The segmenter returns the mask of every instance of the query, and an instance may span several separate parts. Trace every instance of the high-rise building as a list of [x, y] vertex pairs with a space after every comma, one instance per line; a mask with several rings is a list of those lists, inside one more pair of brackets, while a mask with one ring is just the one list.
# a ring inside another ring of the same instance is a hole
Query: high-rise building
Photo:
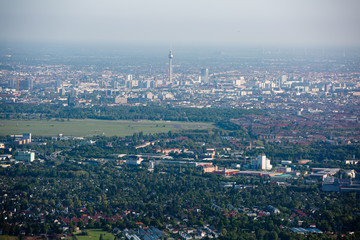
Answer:
[[62, 88], [62, 81], [59, 79], [57, 79], [56, 82], [56, 88], [58, 89]]
[[168, 59], [169, 57], [169, 82], [172, 83], [172, 64], [173, 54], [171, 49], [169, 52]]
[[28, 78], [27, 80], [28, 86], [27, 85], [28, 89], [28, 90], [32, 90], [33, 88], [33, 79], [32, 78]]
[[17, 78], [10, 78], [9, 83], [9, 88], [14, 89], [16, 89], [18, 92], [19, 88], [19, 79]]
[[25, 140], [29, 143], [31, 143], [32, 139], [32, 134], [30, 133], [23, 133], [23, 140]]
[[272, 168], [272, 166], [270, 162], [270, 159], [267, 158], [265, 154], [261, 155], [259, 155], [257, 159], [252, 161], [252, 165], [257, 168], [261, 170], [271, 170]]
[[133, 82], [132, 80], [126, 80], [125, 83], [125, 87], [129, 90], [133, 89], [132, 88]]
[[331, 88], [331, 85], [329, 84], [325, 84], [325, 87], [324, 88], [325, 92], [329, 92]]
[[59, 90], [59, 94], [64, 96], [66, 94], [66, 90], [64, 88], [60, 88]]
[[151, 87], [151, 81], [149, 80], [146, 80], [142, 81], [140, 85], [142, 89], [143, 88], [147, 88], [146, 89]]
[[115, 80], [113, 80], [112, 83], [112, 88], [114, 89], [118, 89], [118, 82]]
[[206, 84], [210, 83], [209, 82], [209, 70], [206, 68], [202, 69], [201, 70], [201, 82], [205, 83]]
[[17, 87], [14, 85], [16, 85], [15, 80], [14, 78], [10, 78], [9, 81], [9, 88], [13, 89]]
[[20, 89], [19, 85], [20, 83], [20, 79], [17, 78], [15, 84], [16, 82], [16, 86], [15, 86], [17, 91], [21, 90]]
[[77, 98], [78, 94], [78, 91], [75, 89], [71, 89], [71, 92], [70, 93], [72, 98]]
[[287, 75], [282, 75], [280, 81], [280, 85], [279, 83], [280, 87], [279, 85], [280, 88], [286, 81], [287, 83], [288, 77]]
[[150, 88], [155, 88], [156, 86], [156, 80], [152, 80], [150, 83]]

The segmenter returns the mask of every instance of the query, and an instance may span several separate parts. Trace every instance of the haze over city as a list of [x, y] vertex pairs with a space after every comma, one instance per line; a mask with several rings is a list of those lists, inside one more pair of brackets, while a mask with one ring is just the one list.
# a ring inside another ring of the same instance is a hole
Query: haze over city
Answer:
[[237, 46], [242, 45], [250, 45], [261, 46], [265, 45], [290, 46], [315, 46], [319, 47], [330, 46], [358, 46], [360, 42], [360, 16], [357, 12], [360, 8], [360, 2], [356, 0], [339, 1], [335, 0], [297, 0], [293, 1], [279, 0], [240, 0], [201, 0], [193, 1], [189, 0], [177, 1], [160, 0], [148, 1], [144, 0], [124, 1], [108, 0], [104, 1], [94, 0], [80, 0], [76, 1], [66, 0], [35, 0], [31, 1], [23, 0], [0, 0], [0, 40], [7, 41], [53, 43], [114, 44], [134, 43], [139, 44], [164, 44], [168, 46], [170, 42], [181, 44], [221, 45], [228, 44]]

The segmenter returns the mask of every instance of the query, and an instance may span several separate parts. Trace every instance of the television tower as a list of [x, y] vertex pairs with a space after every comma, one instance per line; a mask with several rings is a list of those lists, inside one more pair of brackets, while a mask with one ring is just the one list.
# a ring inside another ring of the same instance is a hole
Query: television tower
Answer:
[[172, 61], [173, 57], [172, 50], [170, 50], [169, 53], [168, 57], [169, 59], [169, 81], [171, 85], [172, 82]]

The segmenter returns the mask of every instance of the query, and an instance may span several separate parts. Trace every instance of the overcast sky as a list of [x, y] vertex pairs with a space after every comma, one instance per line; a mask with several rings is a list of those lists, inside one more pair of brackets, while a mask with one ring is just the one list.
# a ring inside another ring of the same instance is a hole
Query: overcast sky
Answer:
[[171, 41], [175, 43], [216, 44], [231, 44], [242, 45], [246, 44], [261, 45], [273, 44], [284, 45], [344, 45], [360, 45], [360, 0], [0, 0], [0, 40], [20, 41], [106, 43], [126, 43], [130, 42], [167, 44]]

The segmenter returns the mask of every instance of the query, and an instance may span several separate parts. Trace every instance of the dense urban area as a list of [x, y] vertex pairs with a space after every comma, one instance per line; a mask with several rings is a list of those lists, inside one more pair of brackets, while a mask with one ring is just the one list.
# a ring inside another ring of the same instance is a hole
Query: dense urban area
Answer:
[[12, 48], [2, 48], [0, 56], [0, 234], [15, 239], [261, 239], [360, 239], [360, 233], [360, 66], [360, 50], [272, 49], [258, 49], [215, 52], [205, 54], [175, 49], [158, 54], [138, 55], [120, 51], [111, 53], [62, 50], [54, 51], [36, 50], [25, 52]]

